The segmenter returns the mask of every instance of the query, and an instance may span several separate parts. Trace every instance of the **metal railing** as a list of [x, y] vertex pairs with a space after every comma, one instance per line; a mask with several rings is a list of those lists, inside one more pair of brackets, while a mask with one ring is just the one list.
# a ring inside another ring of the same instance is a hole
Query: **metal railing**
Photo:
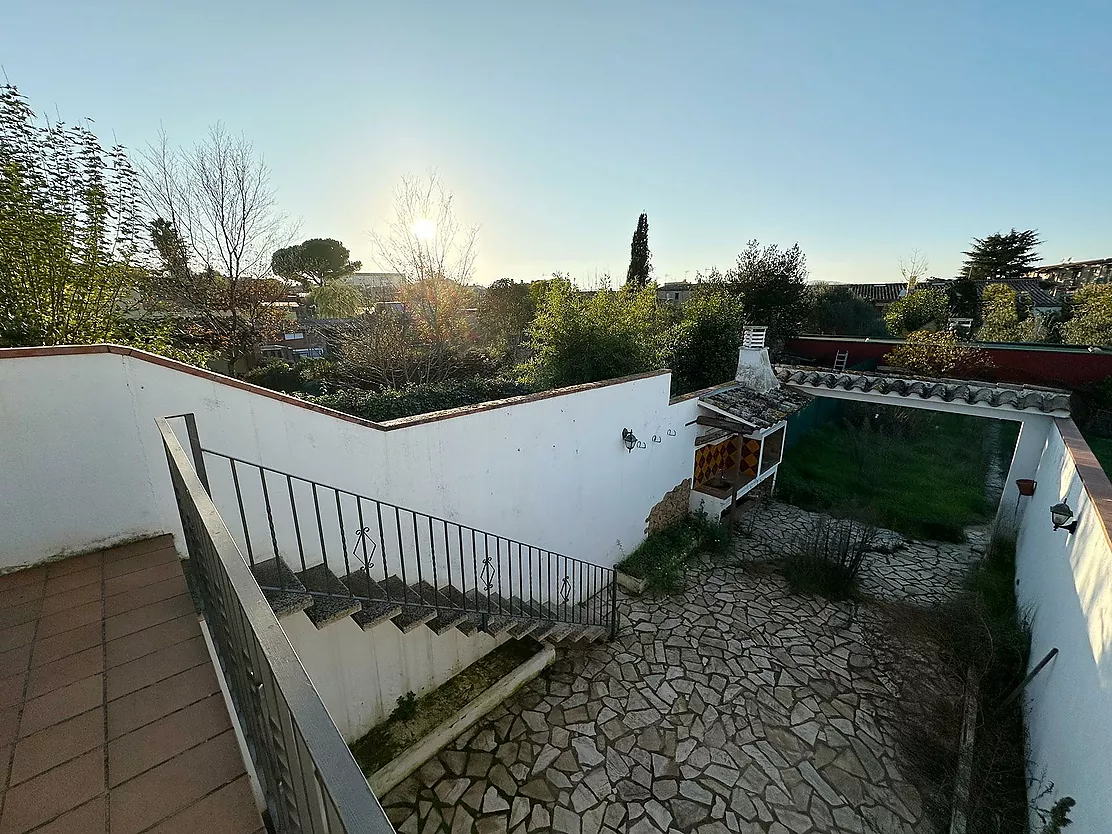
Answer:
[[[584, 627], [616, 628], [616, 571], [469, 526], [328, 485], [198, 446], [213, 500], [239, 520], [239, 533], [251, 567], [278, 557], [294, 572], [302, 572], [321, 564], [346, 583], [346, 589], [304, 588], [314, 598], [385, 602], [436, 609], [437, 616], [468, 617], [485, 628], [491, 618], [538, 619]], [[288, 590], [293, 581], [286, 570], [266, 571], [265, 590]]]
[[[191, 565], [202, 604], [203, 612], [260, 784], [272, 828], [282, 834], [387, 834], [394, 830], [326, 710], [204, 486], [204, 470], [195, 471], [166, 418], [158, 420]], [[191, 438], [196, 436], [195, 423], [188, 419]]]

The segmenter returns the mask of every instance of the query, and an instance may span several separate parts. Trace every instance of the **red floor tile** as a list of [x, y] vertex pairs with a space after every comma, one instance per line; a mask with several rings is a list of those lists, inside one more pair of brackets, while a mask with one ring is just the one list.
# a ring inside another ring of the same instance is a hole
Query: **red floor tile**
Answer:
[[152, 830], [162, 834], [261, 834], [262, 828], [214, 668], [170, 536], [56, 562], [42, 568], [0, 577], [0, 834], [134, 834]]
[[9, 789], [6, 794], [3, 813], [0, 819], [0, 834], [22, 834], [102, 794], [105, 790], [103, 749], [98, 748]]
[[103, 707], [99, 706], [80, 715], [49, 727], [37, 733], [20, 739], [15, 745], [10, 782], [14, 785], [89, 751], [104, 746], [104, 728], [105, 720]]

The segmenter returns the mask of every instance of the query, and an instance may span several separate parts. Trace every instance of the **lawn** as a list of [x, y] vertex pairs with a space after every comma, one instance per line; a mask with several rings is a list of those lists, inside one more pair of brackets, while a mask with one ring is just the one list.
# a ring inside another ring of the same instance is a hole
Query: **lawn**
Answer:
[[1091, 449], [1106, 473], [1112, 473], [1112, 439], [1093, 436], [1086, 436], [1086, 440]]
[[861, 407], [850, 410], [845, 421], [821, 427], [807, 434], [786, 456], [780, 468], [777, 491], [782, 499], [804, 508], [857, 519], [900, 532], [910, 538], [961, 541], [965, 527], [990, 520], [996, 508], [986, 495], [985, 482], [994, 442], [1000, 445], [1006, 470], [1017, 432], [1013, 424], [951, 414], [882, 407]]

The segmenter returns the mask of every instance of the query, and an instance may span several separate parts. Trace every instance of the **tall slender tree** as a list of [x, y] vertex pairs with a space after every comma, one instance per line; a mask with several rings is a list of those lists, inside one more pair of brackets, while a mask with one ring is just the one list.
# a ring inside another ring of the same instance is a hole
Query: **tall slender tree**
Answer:
[[648, 224], [647, 213], [641, 212], [631, 243], [631, 261], [627, 272], [626, 285], [635, 288], [642, 288], [646, 286], [650, 279], [652, 267], [650, 262], [651, 256], [648, 243]]

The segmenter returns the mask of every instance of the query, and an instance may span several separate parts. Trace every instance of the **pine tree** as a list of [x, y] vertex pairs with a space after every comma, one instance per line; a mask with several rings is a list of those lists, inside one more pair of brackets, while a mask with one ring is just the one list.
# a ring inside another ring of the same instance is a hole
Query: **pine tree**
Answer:
[[648, 244], [648, 225], [647, 214], [643, 212], [639, 217], [636, 229], [633, 235], [631, 246], [631, 259], [627, 274], [626, 285], [635, 288], [644, 288], [649, 281], [652, 268], [650, 262], [651, 255]]
[[967, 257], [962, 273], [967, 277], [976, 280], [994, 280], [1023, 277], [1041, 259], [1036, 250], [1041, 243], [1037, 230], [1018, 231], [1014, 228], [1007, 234], [996, 233], [981, 239], [974, 238], [971, 250], [962, 253]]

